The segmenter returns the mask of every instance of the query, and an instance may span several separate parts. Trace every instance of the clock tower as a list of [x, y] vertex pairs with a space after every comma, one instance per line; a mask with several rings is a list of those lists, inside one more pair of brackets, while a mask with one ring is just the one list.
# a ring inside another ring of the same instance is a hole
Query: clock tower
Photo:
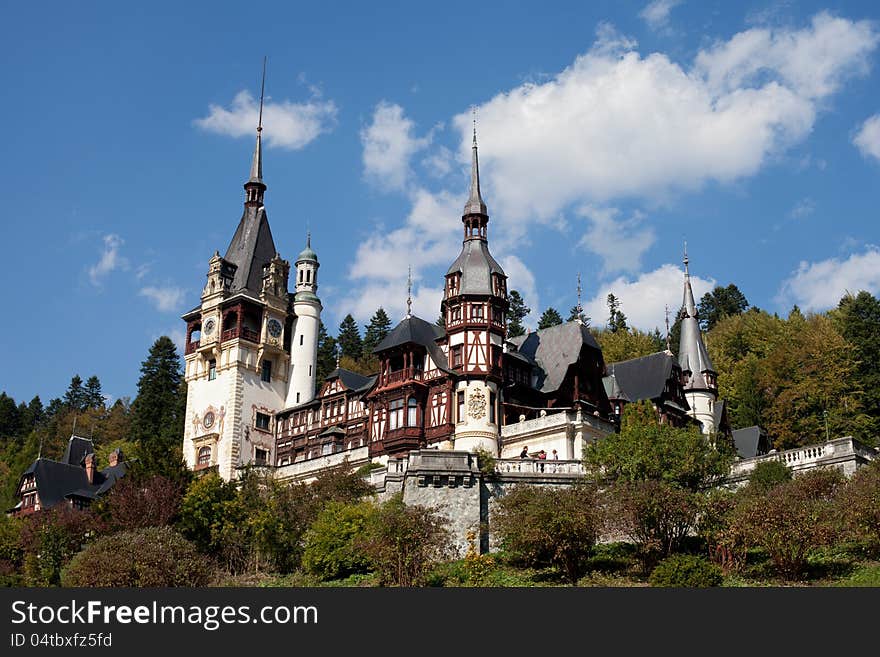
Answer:
[[[185, 351], [185, 377], [188, 387], [183, 452], [187, 465], [194, 470], [214, 469], [225, 479], [236, 479], [240, 467], [248, 465], [272, 465], [275, 461], [275, 414], [286, 407], [295, 371], [315, 371], [317, 329], [321, 306], [314, 293], [317, 284], [312, 277], [312, 298], [300, 309], [299, 288], [296, 297], [288, 292], [289, 263], [277, 253], [263, 202], [266, 186], [262, 177], [262, 127], [260, 119], [249, 180], [244, 184], [245, 193], [244, 212], [224, 257], [216, 252], [209, 262], [207, 279], [199, 305], [182, 317], [187, 323]], [[317, 271], [317, 257], [310, 266]], [[304, 321], [300, 323], [297, 311], [301, 311]]]

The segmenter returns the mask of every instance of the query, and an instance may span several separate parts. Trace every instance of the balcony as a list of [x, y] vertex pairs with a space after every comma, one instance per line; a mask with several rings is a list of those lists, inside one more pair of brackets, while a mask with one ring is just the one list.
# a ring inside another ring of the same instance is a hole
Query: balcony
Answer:
[[188, 355], [197, 351], [200, 345], [200, 340], [190, 342], [185, 345], [185, 355]]
[[405, 381], [422, 381], [422, 371], [414, 368], [406, 368], [404, 369], [390, 372], [385, 377], [384, 385], [391, 385], [404, 382]]
[[235, 328], [224, 330], [221, 335], [222, 341], [233, 340], [231, 339], [240, 338], [255, 343], [259, 343], [260, 341], [258, 332], [243, 326], [241, 329]]

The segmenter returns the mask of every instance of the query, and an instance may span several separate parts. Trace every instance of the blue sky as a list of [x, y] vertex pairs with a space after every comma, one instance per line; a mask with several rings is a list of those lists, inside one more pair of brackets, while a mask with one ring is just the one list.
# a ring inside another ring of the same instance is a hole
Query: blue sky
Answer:
[[786, 314], [793, 304], [818, 312], [832, 306], [845, 290], [880, 292], [880, 238], [876, 213], [880, 175], [880, 11], [871, 2], [639, 2], [421, 3], [213, 3], [200, 6], [158, 2], [120, 9], [121, 3], [6, 3], [0, 117], [6, 128], [0, 169], [6, 194], [2, 241], [8, 284], [0, 331], [0, 388], [18, 399], [60, 396], [73, 374], [99, 375], [110, 398], [135, 394], [140, 363], [159, 334], [182, 340], [181, 313], [197, 304], [211, 253], [224, 252], [239, 220], [252, 148], [262, 57], [268, 56], [264, 173], [268, 216], [281, 256], [295, 259], [309, 229], [321, 262], [319, 283], [325, 322], [333, 330], [348, 311], [363, 324], [380, 304], [398, 321], [405, 308], [407, 266], [414, 268], [416, 313], [432, 321], [437, 316], [443, 273], [460, 248], [460, 213], [466, 194], [472, 106], [476, 108], [484, 197], [490, 210], [490, 247], [533, 309], [531, 323], [551, 304], [565, 314], [574, 303], [578, 272], [593, 325], [605, 324], [607, 291], [615, 292], [632, 324], [648, 330], [663, 324], [663, 307], [681, 304], [681, 246], [687, 240], [697, 294], [734, 281], [754, 306]]

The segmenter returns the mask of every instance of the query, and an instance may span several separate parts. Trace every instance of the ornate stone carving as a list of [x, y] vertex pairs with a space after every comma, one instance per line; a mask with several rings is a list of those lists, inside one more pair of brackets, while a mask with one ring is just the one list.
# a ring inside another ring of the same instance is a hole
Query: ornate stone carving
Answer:
[[486, 414], [486, 397], [481, 389], [478, 388], [469, 394], [468, 413], [473, 419], [482, 419]]

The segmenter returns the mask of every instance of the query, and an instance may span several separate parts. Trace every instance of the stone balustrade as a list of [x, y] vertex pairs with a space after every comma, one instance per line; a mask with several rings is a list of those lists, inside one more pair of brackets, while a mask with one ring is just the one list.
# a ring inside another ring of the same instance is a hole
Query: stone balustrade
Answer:
[[585, 475], [585, 470], [582, 462], [577, 460], [547, 460], [528, 458], [518, 458], [514, 459], [496, 459], [494, 471], [499, 474], [521, 473], [525, 474], [548, 475], [558, 474], [563, 475]]
[[299, 481], [312, 479], [322, 470], [342, 464], [346, 459], [355, 469], [360, 466], [369, 462], [369, 450], [366, 446], [295, 462], [287, 465], [276, 467], [274, 476], [280, 481]]

